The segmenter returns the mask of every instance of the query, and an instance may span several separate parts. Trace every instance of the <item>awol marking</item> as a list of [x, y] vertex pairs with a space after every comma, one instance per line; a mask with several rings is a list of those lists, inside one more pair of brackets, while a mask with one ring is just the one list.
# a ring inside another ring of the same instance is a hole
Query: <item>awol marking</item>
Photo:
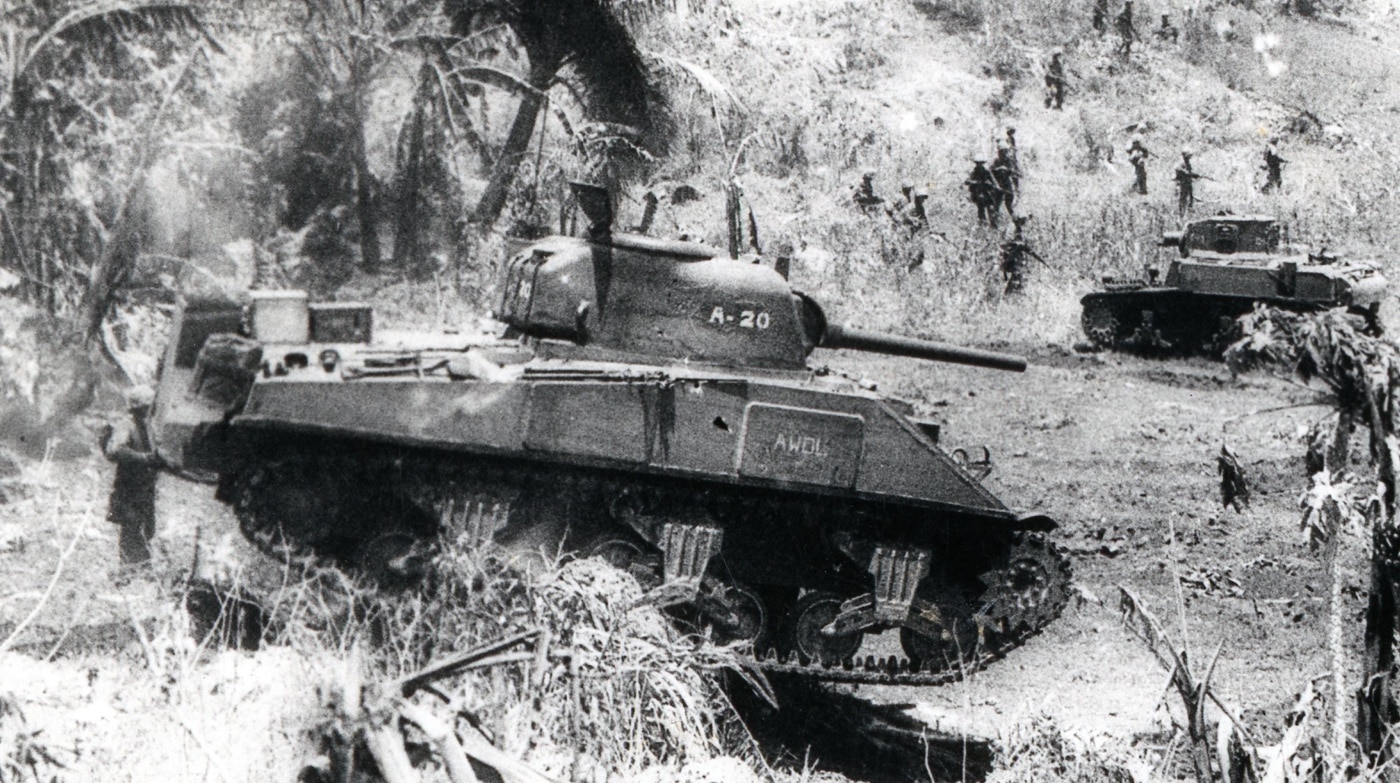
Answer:
[[825, 446], [821, 438], [812, 436], [779, 433], [771, 449], [772, 450], [824, 458], [830, 456], [830, 452]]
[[835, 487], [852, 488], [857, 480], [863, 448], [865, 423], [863, 417], [855, 414], [768, 403], [755, 403], [747, 405], [742, 439], [737, 454], [737, 468], [739, 475]]

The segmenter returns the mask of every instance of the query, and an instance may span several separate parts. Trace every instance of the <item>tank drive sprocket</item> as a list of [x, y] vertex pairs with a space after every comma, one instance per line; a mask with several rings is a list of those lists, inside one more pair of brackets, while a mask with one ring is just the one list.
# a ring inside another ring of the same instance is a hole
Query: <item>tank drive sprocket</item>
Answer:
[[1118, 347], [1127, 335], [1124, 329], [1124, 320], [1119, 306], [1101, 299], [1086, 297], [1081, 317], [1081, 323], [1084, 333], [1095, 347], [1104, 350]]

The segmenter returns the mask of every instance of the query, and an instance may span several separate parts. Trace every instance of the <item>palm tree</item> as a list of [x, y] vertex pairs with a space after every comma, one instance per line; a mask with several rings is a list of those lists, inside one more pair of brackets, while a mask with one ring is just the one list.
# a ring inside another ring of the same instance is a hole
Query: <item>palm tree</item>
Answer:
[[589, 119], [631, 129], [643, 145], [664, 146], [662, 101], [648, 78], [647, 69], [633, 39], [611, 8], [610, 0], [556, 0], [548, 3], [529, 0], [445, 0], [444, 7], [455, 35], [466, 37], [500, 25], [510, 30], [528, 59], [528, 70], [517, 93], [520, 101], [505, 141], [495, 159], [490, 180], [474, 212], [473, 221], [483, 227], [493, 224], [503, 209], [517, 169], [528, 148], [539, 115], [551, 87], [558, 83], [567, 68], [575, 78]]

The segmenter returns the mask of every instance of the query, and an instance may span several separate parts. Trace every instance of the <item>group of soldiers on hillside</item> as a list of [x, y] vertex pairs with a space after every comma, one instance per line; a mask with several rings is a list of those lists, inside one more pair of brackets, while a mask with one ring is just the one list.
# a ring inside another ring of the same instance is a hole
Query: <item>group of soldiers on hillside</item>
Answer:
[[997, 229], [1000, 211], [1004, 208], [1013, 225], [1013, 235], [1000, 244], [1000, 270], [1004, 284], [1003, 293], [1011, 294], [1023, 291], [1027, 269], [1031, 260], [1036, 260], [1048, 266], [1048, 262], [1033, 250], [1024, 236], [1024, 227], [1032, 216], [1015, 214], [1015, 201], [1020, 192], [1022, 174], [1015, 128], [1008, 127], [1005, 131], [1005, 138], [998, 141], [996, 154], [989, 169], [985, 157], [974, 158], [974, 168], [963, 184], [977, 209], [979, 223]]
[[[1062, 109], [1067, 84], [1062, 50], [1056, 48], [1052, 52], [1044, 74], [1046, 108]], [[1136, 25], [1132, 0], [1126, 0], [1118, 14], [1113, 18], [1112, 27], [1118, 37], [1116, 52], [1127, 58], [1131, 57], [1133, 45], [1144, 40]], [[1158, 26], [1151, 30], [1151, 36], [1163, 45], [1174, 45], [1180, 42], [1180, 30], [1172, 22], [1169, 14], [1164, 13]], [[1101, 36], [1109, 32], [1109, 0], [1095, 0], [1091, 17], [1092, 28]]]
[[[1024, 236], [1024, 228], [1031, 216], [1015, 214], [1015, 205], [1022, 175], [1018, 154], [1015, 128], [1006, 128], [1004, 138], [998, 142], [996, 156], [989, 167], [986, 157], [975, 159], [973, 170], [964, 183], [977, 209], [979, 223], [995, 228], [999, 226], [1000, 215], [1003, 208], [1013, 224], [1013, 235], [1000, 244], [1000, 270], [1004, 280], [1004, 293], [1015, 293], [1023, 290], [1027, 266], [1031, 260], [1048, 263], [1033, 250]], [[852, 191], [852, 202], [869, 217], [884, 214], [909, 237], [914, 238], [927, 229], [928, 220], [925, 204], [927, 192], [909, 185], [902, 186], [902, 199], [889, 204], [875, 192], [874, 182], [875, 172], [867, 170]]]
[[[995, 158], [974, 157], [973, 168], [963, 183], [980, 224], [997, 230], [1003, 208], [1013, 224], [1013, 235], [1001, 244], [1001, 270], [1007, 294], [1022, 289], [1029, 260], [1045, 262], [1027, 243], [1022, 233], [1031, 216], [1018, 216], [1014, 208], [1020, 193], [1022, 172], [1014, 128], [1006, 128], [1004, 139], [998, 140]], [[869, 215], [883, 211], [913, 237], [928, 224], [924, 204], [927, 194], [904, 187], [904, 202], [887, 207], [873, 190], [874, 171], [869, 171], [852, 194], [857, 205]], [[1172, 175], [1176, 191], [1178, 212], [1184, 215], [1196, 204], [1196, 179], [1211, 179], [1195, 170], [1190, 148], [1183, 150]], [[1046, 91], [1044, 104], [1047, 109], [1062, 110], [1067, 86], [1062, 49], [1053, 49], [1044, 77]], [[1119, 39], [1117, 53], [1131, 57], [1133, 44], [1144, 40], [1135, 25], [1133, 0], [1126, 0], [1111, 24]], [[1133, 170], [1132, 194], [1148, 194], [1147, 159], [1155, 157], [1136, 134], [1125, 152]], [[1282, 188], [1282, 168], [1286, 161], [1279, 155], [1276, 142], [1270, 139], [1264, 153], [1263, 171], [1266, 177], [1262, 192], [1274, 192]], [[1161, 15], [1160, 23], [1150, 34], [1162, 44], [1178, 44], [1181, 34], [1167, 13]], [[1101, 36], [1110, 30], [1109, 0], [1094, 0], [1091, 24]]]
[[[1127, 0], [1113, 21], [1113, 28], [1119, 38], [1117, 52], [1125, 56], [1131, 56], [1133, 42], [1141, 42], [1143, 38], [1136, 27], [1132, 0]], [[1153, 37], [1164, 44], [1168, 43], [1175, 44], [1179, 41], [1180, 31], [1170, 20], [1170, 14], [1162, 14], [1160, 25], [1152, 30]], [[1096, 32], [1101, 36], [1108, 32], [1109, 0], [1095, 0], [1091, 17], [1091, 23]]]
[[[1023, 233], [1030, 216], [1016, 214], [1015, 205], [1021, 189], [1022, 174], [1015, 128], [1006, 128], [1004, 139], [998, 141], [996, 156], [989, 162], [986, 156], [974, 157], [972, 170], [962, 184], [976, 209], [978, 224], [995, 229], [999, 228], [1002, 210], [1012, 220], [1013, 235], [1001, 244], [1000, 267], [1007, 294], [1022, 290], [1028, 265], [1032, 259], [1049, 264], [1031, 248]], [[926, 190], [908, 185], [902, 187], [902, 199], [887, 204], [874, 190], [875, 171], [866, 171], [852, 193], [853, 202], [868, 215], [884, 214], [911, 239], [927, 229], [928, 217], [925, 205], [928, 195]], [[1173, 172], [1179, 214], [1186, 214], [1196, 203], [1195, 180], [1211, 178], [1194, 170], [1192, 149], [1184, 148]], [[1135, 175], [1129, 192], [1145, 196], [1148, 192], [1147, 160], [1155, 155], [1145, 146], [1142, 135], [1135, 135], [1126, 151]], [[1273, 192], [1282, 188], [1282, 167], [1286, 162], [1279, 154], [1276, 141], [1270, 140], [1265, 149], [1262, 168], [1266, 176], [1262, 192]]]
[[[1172, 174], [1176, 189], [1178, 213], [1184, 214], [1195, 205], [1195, 180], [1210, 178], [1195, 171], [1192, 161], [1192, 151], [1185, 147], [1181, 152], [1181, 158]], [[1134, 179], [1130, 191], [1140, 195], [1148, 194], [1146, 162], [1153, 154], [1145, 147], [1141, 135], [1135, 135], [1126, 151], [1134, 172]], [[1265, 174], [1265, 181], [1261, 189], [1264, 193], [1275, 192], [1282, 188], [1282, 168], [1286, 161], [1279, 154], [1276, 141], [1271, 139], [1264, 149], [1264, 161], [1261, 167]]]

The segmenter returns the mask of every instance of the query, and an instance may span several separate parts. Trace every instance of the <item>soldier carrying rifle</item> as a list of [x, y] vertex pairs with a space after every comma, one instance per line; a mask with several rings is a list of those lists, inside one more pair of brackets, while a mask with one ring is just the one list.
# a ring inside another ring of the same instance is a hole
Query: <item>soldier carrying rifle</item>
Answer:
[[1191, 162], [1192, 153], [1188, 147], [1182, 150], [1182, 160], [1175, 170], [1174, 178], [1176, 183], [1177, 191], [1178, 210], [1180, 214], [1185, 214], [1195, 204], [1194, 183], [1195, 179], [1210, 179], [1202, 175], [1194, 172]]
[[1004, 294], [1020, 293], [1024, 288], [1026, 268], [1030, 259], [1037, 260], [1049, 267], [1048, 263], [1032, 249], [1023, 237], [1023, 227], [1031, 216], [1013, 217], [1014, 229], [1013, 237], [1001, 244], [1000, 271], [1005, 282]]

